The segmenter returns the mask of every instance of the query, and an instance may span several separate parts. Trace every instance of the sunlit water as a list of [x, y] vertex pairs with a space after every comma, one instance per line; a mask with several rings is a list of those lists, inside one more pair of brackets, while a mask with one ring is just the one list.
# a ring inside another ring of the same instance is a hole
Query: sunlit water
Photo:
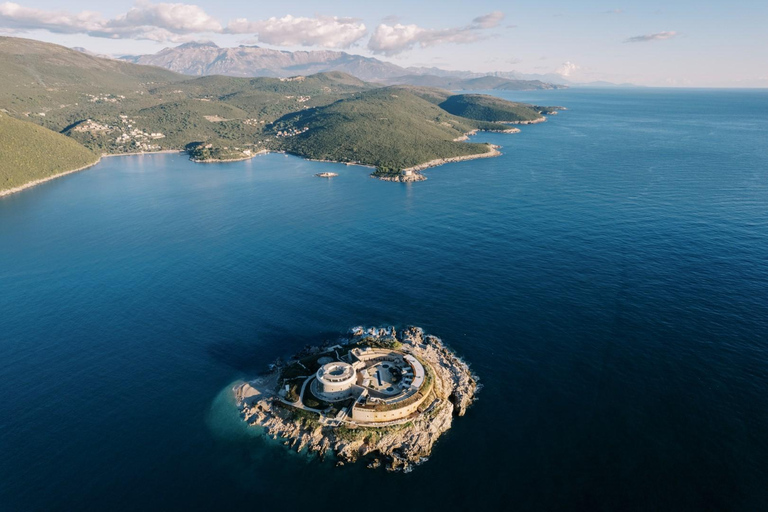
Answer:
[[[503, 145], [504, 156], [430, 169], [427, 182], [404, 186], [370, 179], [366, 168], [309, 162], [277, 154], [223, 165], [195, 165], [178, 155], [111, 158], [95, 167], [0, 200], [0, 510], [123, 510], [170, 509], [333, 510], [354, 490], [386, 485], [378, 505], [413, 510], [761, 510], [768, 505], [768, 92], [632, 90], [571, 90], [506, 94], [511, 99], [566, 105], [570, 110], [514, 135], [482, 134], [475, 138]], [[255, 375], [274, 359], [357, 325], [416, 324], [439, 336], [469, 362], [485, 384], [479, 400], [438, 444], [430, 461], [409, 474], [390, 474], [357, 466], [336, 467], [290, 451], [239, 423], [226, 389], [234, 380]], [[320, 170], [340, 173], [332, 181], [312, 177]]]

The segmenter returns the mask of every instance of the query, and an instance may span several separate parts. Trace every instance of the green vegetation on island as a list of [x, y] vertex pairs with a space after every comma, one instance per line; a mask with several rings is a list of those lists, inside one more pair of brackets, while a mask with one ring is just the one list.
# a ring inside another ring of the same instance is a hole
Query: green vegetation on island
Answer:
[[[0, 37], [0, 64], [5, 72], [0, 77], [0, 112], [65, 135], [97, 154], [120, 154], [169, 150], [186, 150], [195, 161], [222, 161], [244, 159], [264, 151], [282, 151], [308, 158], [361, 164], [375, 167], [377, 176], [396, 176], [402, 170], [422, 164], [496, 154], [488, 144], [461, 142], [465, 133], [480, 131], [504, 131], [510, 128], [501, 122], [528, 122], [541, 118], [541, 108], [482, 95], [456, 95], [440, 89], [411, 86], [379, 87], [338, 71], [288, 78], [246, 78], [215, 76], [192, 78], [163, 69], [95, 57], [55, 45], [25, 39]], [[41, 143], [22, 151], [35, 152], [54, 162], [55, 169], [68, 170], [79, 167]], [[36, 180], [39, 174], [21, 167], [14, 171], [14, 183]]]

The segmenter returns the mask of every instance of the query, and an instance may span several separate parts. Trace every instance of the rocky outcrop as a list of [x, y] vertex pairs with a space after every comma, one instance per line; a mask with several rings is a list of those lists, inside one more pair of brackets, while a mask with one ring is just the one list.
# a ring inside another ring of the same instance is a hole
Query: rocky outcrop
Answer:
[[276, 368], [270, 375], [251, 382], [238, 384], [235, 388], [236, 399], [243, 418], [251, 425], [262, 427], [270, 437], [284, 440], [284, 444], [297, 451], [306, 450], [317, 454], [322, 458], [332, 453], [338, 460], [337, 466], [363, 459], [369, 462], [368, 467], [375, 468], [383, 465], [389, 470], [410, 471], [414, 466], [426, 461], [439, 437], [450, 428], [454, 417], [464, 415], [473, 401], [478, 390], [478, 381], [465, 362], [445, 346], [438, 337], [426, 334], [419, 327], [407, 327], [399, 333], [393, 327], [384, 329], [357, 327], [350, 332], [351, 338], [342, 339], [343, 343], [357, 342], [362, 343], [398, 340], [402, 345], [400, 350], [422, 359], [434, 370], [435, 386], [431, 403], [419, 413], [403, 422], [374, 427], [358, 426], [353, 423], [338, 424], [330, 418], [293, 407], [279, 397], [276, 390], [280, 368]]
[[371, 176], [379, 179], [384, 181], [399, 182], [412, 182], [423, 181], [427, 179], [425, 176], [415, 171], [414, 171], [409, 174], [383, 175], [372, 174]]
[[453, 405], [453, 411], [458, 416], [463, 416], [474, 398], [477, 387], [476, 377], [470, 372], [466, 363], [446, 347], [438, 337], [431, 335], [426, 335], [420, 327], [408, 327], [401, 334], [403, 344], [418, 347], [417, 355], [428, 362], [438, 374], [436, 381], [437, 395], [448, 398]]
[[487, 152], [483, 153], [467, 155], [449, 158], [444, 158], [432, 160], [403, 170], [416, 173], [417, 172], [432, 167], [438, 166], [447, 163], [457, 162], [481, 158], [497, 157], [502, 153], [498, 150], [498, 146], [494, 145], [488, 144], [489, 149]]

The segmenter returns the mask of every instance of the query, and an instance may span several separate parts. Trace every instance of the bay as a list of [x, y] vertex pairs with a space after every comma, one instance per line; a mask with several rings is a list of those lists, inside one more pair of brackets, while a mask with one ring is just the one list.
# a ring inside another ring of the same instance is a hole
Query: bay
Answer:
[[[236, 163], [198, 165], [178, 154], [107, 158], [95, 167], [0, 199], [0, 503], [2, 510], [275, 509], [335, 509], [356, 488], [376, 506], [402, 506], [404, 510], [758, 510], [768, 507], [768, 96], [768, 91], [617, 89], [574, 89], [562, 91], [500, 93], [507, 99], [566, 106], [570, 109], [516, 134], [479, 134], [473, 139], [503, 145], [502, 157], [451, 164], [425, 171], [429, 181], [407, 185], [371, 180], [368, 169], [271, 154]], [[438, 444], [430, 460], [409, 474], [391, 474], [354, 465], [342, 468], [290, 451], [240, 424], [223, 391], [232, 381], [253, 376], [275, 359], [359, 325], [418, 325], [439, 336], [471, 364], [484, 386], [478, 401]], [[312, 176], [324, 170], [340, 174], [329, 181]]]

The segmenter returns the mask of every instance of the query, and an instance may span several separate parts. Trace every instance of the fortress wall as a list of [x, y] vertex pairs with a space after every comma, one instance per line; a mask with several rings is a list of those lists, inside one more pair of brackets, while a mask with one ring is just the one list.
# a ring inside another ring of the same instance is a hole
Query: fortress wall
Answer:
[[[419, 391], [423, 394], [421, 398], [400, 408], [382, 411], [358, 407], [356, 403], [352, 408], [351, 419], [355, 421], [366, 422], [387, 422], [399, 420], [414, 414], [429, 396], [434, 386], [434, 382]], [[421, 389], [426, 378], [426, 370], [421, 362], [412, 355], [396, 353], [390, 350], [380, 349], [371, 349], [360, 353], [353, 353], [356, 358], [367, 363], [384, 361], [395, 362], [408, 365], [413, 372], [413, 383]], [[399, 397], [391, 399], [395, 403], [401, 400], [406, 401], [409, 397]]]
[[352, 353], [358, 360], [368, 362], [378, 362], [382, 361], [395, 362], [403, 362], [403, 356], [398, 353], [391, 350], [383, 349], [370, 349], [365, 351], [361, 351], [359, 350]]
[[397, 420], [407, 417], [416, 412], [419, 407], [427, 397], [425, 396], [420, 400], [403, 408], [386, 411], [376, 411], [372, 409], [363, 409], [355, 406], [352, 411], [352, 419], [356, 421], [367, 422], [381, 422]]
[[405, 418], [416, 412], [418, 409], [431, 394], [431, 385], [425, 392], [422, 398], [404, 407], [385, 411], [378, 411], [371, 409], [365, 409], [355, 406], [352, 409], [352, 418], [354, 421], [367, 422], [386, 422]]

